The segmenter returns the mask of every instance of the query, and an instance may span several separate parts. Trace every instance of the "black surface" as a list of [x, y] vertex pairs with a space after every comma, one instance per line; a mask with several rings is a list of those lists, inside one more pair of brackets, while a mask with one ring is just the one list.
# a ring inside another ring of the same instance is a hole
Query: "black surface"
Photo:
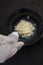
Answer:
[[[43, 19], [43, 1], [41, 0], [0, 0], [0, 33], [5, 34], [7, 34], [7, 21], [12, 12], [15, 12], [13, 11], [21, 8], [29, 8], [33, 9], [40, 14], [40, 15]], [[25, 47], [24, 47], [19, 51], [18, 52], [18, 53], [7, 61], [3, 64], [0, 64], [1, 65], [43, 65], [43, 38], [41, 38], [37, 43], [31, 46]]]

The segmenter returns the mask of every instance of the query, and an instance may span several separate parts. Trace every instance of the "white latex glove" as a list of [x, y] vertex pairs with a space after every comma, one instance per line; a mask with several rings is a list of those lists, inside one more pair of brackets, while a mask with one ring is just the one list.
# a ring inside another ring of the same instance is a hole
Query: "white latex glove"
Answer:
[[0, 35], [0, 63], [2, 63], [6, 61], [8, 59], [14, 55], [15, 55], [15, 53], [25, 44], [22, 42], [18, 42], [19, 37], [18, 33], [12, 32], [14, 33], [12, 33], [9, 35], [8, 36]]

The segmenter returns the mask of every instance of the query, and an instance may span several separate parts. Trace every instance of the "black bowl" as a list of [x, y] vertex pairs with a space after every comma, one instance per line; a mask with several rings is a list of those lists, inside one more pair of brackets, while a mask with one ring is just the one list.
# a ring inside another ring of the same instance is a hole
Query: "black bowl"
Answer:
[[[31, 22], [36, 24], [36, 30], [34, 36], [29, 39], [30, 38], [22, 38], [19, 34], [19, 41], [23, 41], [25, 45], [31, 45], [39, 40], [41, 36], [43, 31], [41, 30], [43, 30], [42, 23], [43, 23], [41, 18], [39, 14], [33, 10], [31, 9], [20, 9], [16, 11], [12, 13], [12, 14], [8, 20], [7, 25], [8, 23], [7, 27], [8, 25], [8, 34], [9, 34], [14, 31], [15, 31], [15, 27], [19, 22], [19, 20], [24, 19], [31, 21]], [[28, 17], [29, 15], [29, 19]]]

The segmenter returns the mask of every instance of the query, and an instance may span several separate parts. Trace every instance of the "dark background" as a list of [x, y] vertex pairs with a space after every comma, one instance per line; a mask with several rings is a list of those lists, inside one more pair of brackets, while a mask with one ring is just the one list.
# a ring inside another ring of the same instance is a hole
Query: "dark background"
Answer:
[[[43, 0], [0, 0], [0, 33], [3, 34], [7, 34], [8, 30], [7, 32], [7, 24], [9, 16], [16, 10], [18, 9], [25, 8], [29, 8], [34, 10], [39, 13], [42, 18], [43, 18]], [[0, 64], [1, 65], [43, 65], [43, 36], [38, 42], [31, 46], [25, 47], [23, 47], [20, 51], [19, 50], [17, 54], [5, 62], [6, 63]]]

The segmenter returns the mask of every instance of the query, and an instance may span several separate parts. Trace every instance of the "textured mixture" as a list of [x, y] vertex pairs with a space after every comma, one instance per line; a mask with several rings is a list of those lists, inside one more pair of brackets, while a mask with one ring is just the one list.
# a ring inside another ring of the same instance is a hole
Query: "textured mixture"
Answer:
[[26, 38], [27, 37], [31, 37], [29, 36], [34, 35], [34, 32], [33, 31], [35, 30], [35, 26], [29, 21], [24, 20], [20, 20], [20, 21], [15, 27], [15, 29], [21, 36]]

